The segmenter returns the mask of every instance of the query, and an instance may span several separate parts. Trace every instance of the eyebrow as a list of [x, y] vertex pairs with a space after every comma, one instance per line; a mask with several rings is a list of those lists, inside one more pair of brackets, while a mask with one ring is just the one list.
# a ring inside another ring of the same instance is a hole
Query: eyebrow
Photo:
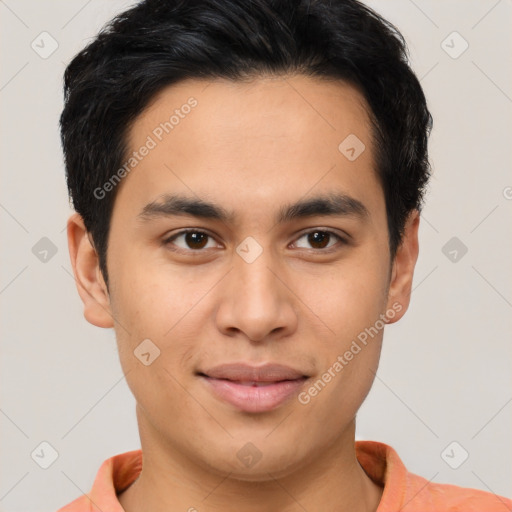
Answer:
[[[332, 193], [315, 197], [305, 200], [300, 200], [292, 204], [282, 206], [277, 213], [276, 222], [281, 223], [289, 222], [296, 219], [318, 216], [329, 216], [354, 217], [364, 221], [370, 218], [369, 210], [362, 202], [348, 195], [339, 193]], [[143, 221], [148, 221], [158, 218], [173, 216], [192, 216], [204, 219], [217, 220], [226, 223], [233, 223], [236, 217], [234, 213], [221, 206], [205, 200], [179, 195], [164, 195], [158, 200], [147, 204], [138, 215], [137, 218]]]

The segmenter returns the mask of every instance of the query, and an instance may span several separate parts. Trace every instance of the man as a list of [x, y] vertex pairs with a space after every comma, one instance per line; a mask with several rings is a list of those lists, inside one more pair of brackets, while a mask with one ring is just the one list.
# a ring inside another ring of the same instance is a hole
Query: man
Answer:
[[491, 493], [431, 482], [407, 471], [394, 449], [380, 442], [355, 441], [355, 416], [375, 380], [385, 324], [398, 321], [408, 308], [418, 249], [419, 215], [430, 170], [426, 145], [432, 122], [420, 84], [408, 66], [403, 38], [390, 24], [357, 1], [146, 0], [119, 16], [69, 64], [65, 76], [65, 106], [61, 119], [68, 187], [77, 213], [68, 220], [68, 240], [72, 264], [86, 319], [97, 327], [114, 328], [123, 371], [135, 398], [142, 449], [113, 456], [101, 466], [91, 491], [63, 508], [60, 512], [211, 511], [376, 511], [511, 510], [512, 501]]

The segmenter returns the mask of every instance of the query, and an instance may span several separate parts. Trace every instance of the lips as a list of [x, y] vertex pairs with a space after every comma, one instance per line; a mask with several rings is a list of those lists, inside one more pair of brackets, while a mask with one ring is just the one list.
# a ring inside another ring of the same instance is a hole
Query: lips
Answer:
[[243, 383], [259, 383], [278, 382], [286, 380], [296, 380], [307, 376], [302, 372], [281, 364], [267, 364], [258, 367], [245, 364], [224, 364], [212, 368], [200, 373], [212, 378], [228, 380]]
[[299, 392], [308, 376], [301, 372], [290, 367], [278, 364], [268, 364], [258, 367], [242, 364], [224, 364], [207, 370], [198, 374], [207, 387], [217, 398], [234, 406], [238, 409], [246, 412], [259, 413], [273, 410], [285, 402], [293, 395]]

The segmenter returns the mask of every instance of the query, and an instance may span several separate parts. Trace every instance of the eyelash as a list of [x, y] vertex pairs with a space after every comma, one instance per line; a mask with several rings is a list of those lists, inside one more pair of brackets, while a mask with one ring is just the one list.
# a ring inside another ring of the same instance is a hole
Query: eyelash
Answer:
[[[297, 240], [312, 233], [319, 232], [333, 236], [343, 245], [348, 245], [348, 241], [343, 237], [332, 231], [327, 229], [316, 228], [302, 233]], [[163, 244], [167, 246], [174, 240], [180, 236], [189, 233], [196, 233], [203, 234], [211, 238], [216, 238], [206, 232], [193, 228], [189, 228], [174, 234], [163, 241]], [[201, 249], [196, 250], [192, 249], [187, 250], [180, 248], [177, 249], [170, 249], [173, 251], [179, 253], [197, 253], [199, 254], [205, 251]], [[321, 252], [326, 253], [330, 253], [337, 249], [333, 246], [332, 246], [326, 249], [310, 249], [311, 251], [319, 253]], [[309, 249], [299, 248], [303, 250], [307, 250]]]

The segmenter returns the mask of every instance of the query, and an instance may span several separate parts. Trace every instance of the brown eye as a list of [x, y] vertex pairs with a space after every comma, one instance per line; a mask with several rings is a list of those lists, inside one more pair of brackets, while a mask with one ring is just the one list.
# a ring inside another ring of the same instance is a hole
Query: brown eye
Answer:
[[326, 247], [331, 237], [330, 234], [324, 232], [318, 231], [314, 231], [316, 232], [309, 233], [307, 236], [308, 241], [313, 247], [317, 249], [321, 249]]
[[[305, 238], [312, 248], [316, 250], [329, 249], [335, 245], [336, 240], [340, 241], [344, 245], [346, 242], [342, 237], [331, 231], [316, 229], [303, 234], [298, 240]], [[330, 245], [327, 244], [335, 237], [334, 243]], [[302, 248], [310, 248], [308, 247], [299, 247]]]
[[[184, 230], [172, 236], [164, 241], [164, 245], [175, 245], [179, 251], [199, 251], [207, 247], [208, 241], [213, 238], [208, 234], [204, 232], [196, 230]], [[181, 243], [176, 243], [177, 240]]]
[[207, 234], [196, 232], [187, 232], [184, 237], [185, 242], [190, 248], [195, 249], [203, 249], [206, 244], [208, 236]]
[[[215, 247], [215, 243], [213, 237], [207, 233], [199, 230], [189, 229], [180, 232], [171, 236], [162, 243], [167, 246], [175, 246], [170, 249], [177, 252], [195, 252], [200, 253], [204, 249]], [[314, 229], [301, 235], [298, 240], [305, 239], [309, 247], [304, 247], [298, 246], [298, 248], [310, 249], [319, 252], [329, 252], [332, 247], [336, 246], [336, 242], [342, 245], [346, 245], [347, 241], [336, 233], [328, 230]], [[211, 239], [214, 245], [207, 246]]]

